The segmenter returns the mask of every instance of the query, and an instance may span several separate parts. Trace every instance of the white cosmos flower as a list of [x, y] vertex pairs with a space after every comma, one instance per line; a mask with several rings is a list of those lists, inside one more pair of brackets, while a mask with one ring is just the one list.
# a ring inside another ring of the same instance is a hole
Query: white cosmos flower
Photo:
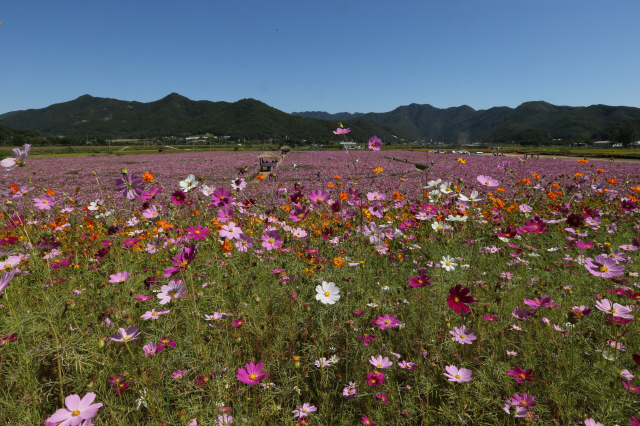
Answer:
[[474, 202], [481, 201], [481, 199], [476, 197], [478, 197], [478, 192], [475, 190], [474, 189], [469, 197], [464, 196], [463, 194], [459, 194], [459, 200], [467, 202]]
[[466, 222], [466, 221], [468, 217], [463, 215], [460, 216], [456, 215], [457, 216], [452, 215], [448, 215], [448, 216], [446, 219], [446, 221], [453, 222], [457, 221], [460, 222]]
[[441, 267], [445, 269], [446, 271], [450, 271], [455, 270], [455, 268], [458, 264], [453, 262], [455, 259], [449, 256], [443, 256], [443, 257], [440, 263], [441, 263]]
[[434, 190], [429, 193], [429, 200], [433, 202], [433, 201], [437, 201], [440, 197], [441, 196], [441, 192], [437, 190]]
[[340, 290], [335, 283], [323, 281], [321, 285], [316, 286], [316, 299], [324, 304], [335, 304], [340, 298], [339, 294]]
[[440, 185], [440, 191], [444, 194], [449, 194], [453, 192], [453, 188], [452, 190], [451, 185], [452, 187], [451, 183], [447, 182], [445, 182]]
[[437, 186], [441, 183], [441, 179], [436, 179], [438, 180], [432, 180], [427, 182], [427, 186], [424, 187], [424, 189], [427, 189], [432, 188]]
[[180, 182], [180, 186], [184, 192], [188, 192], [192, 189], [196, 188], [199, 184], [196, 180], [195, 176], [191, 174], [190, 173], [186, 179]]
[[214, 192], [215, 189], [207, 185], [203, 185], [201, 188], [201, 192], [206, 196], [211, 196]]
[[451, 228], [451, 226], [443, 222], [439, 221], [437, 222], [435, 222], [431, 225], [434, 230], [434, 231], [438, 232], [439, 231], [445, 231]]

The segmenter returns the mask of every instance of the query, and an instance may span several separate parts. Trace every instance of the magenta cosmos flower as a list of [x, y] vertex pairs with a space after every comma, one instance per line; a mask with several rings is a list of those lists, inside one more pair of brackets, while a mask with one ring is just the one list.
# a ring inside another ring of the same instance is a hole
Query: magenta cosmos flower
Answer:
[[369, 149], [373, 150], [374, 151], [380, 151], [381, 147], [382, 147], [382, 143], [381, 139], [374, 135], [373, 137], [369, 139], [368, 144]]
[[585, 262], [585, 267], [592, 275], [604, 278], [609, 278], [623, 275], [625, 270], [625, 265], [618, 265], [616, 260], [605, 255], [598, 255], [593, 259], [587, 258]]
[[370, 386], [379, 386], [383, 384], [385, 379], [385, 377], [384, 373], [379, 372], [375, 371], [377, 372], [368, 373], [367, 376], [367, 384]]
[[460, 327], [454, 327], [454, 330], [451, 330], [450, 333], [453, 337], [452, 340], [456, 341], [462, 344], [471, 344], [478, 338], [474, 334], [474, 330], [469, 330], [463, 325]]
[[122, 196], [130, 200], [134, 200], [136, 197], [140, 197], [143, 193], [142, 178], [136, 178], [132, 173], [128, 173], [115, 180], [116, 191], [120, 192]]
[[376, 340], [376, 337], [371, 335], [365, 334], [364, 335], [358, 336], [357, 335], [357, 340], [361, 340], [362, 339], [365, 346], [369, 346], [369, 345], [371, 342]]
[[459, 284], [454, 287], [450, 288], [449, 294], [447, 297], [447, 302], [450, 309], [454, 310], [456, 314], [461, 315], [461, 311], [466, 313], [470, 312], [470, 308], [466, 304], [466, 302], [470, 304], [474, 302], [474, 298], [468, 295], [471, 291], [468, 287], [463, 287]]
[[239, 368], [238, 370], [237, 379], [248, 385], [253, 385], [258, 384], [262, 380], [267, 377], [269, 373], [265, 372], [262, 372], [264, 365], [262, 363], [255, 364], [251, 362], [246, 364], [246, 368]]
[[38, 198], [34, 198], [34, 206], [39, 209], [42, 210], [49, 210], [55, 206], [55, 203], [53, 198], [48, 195], [43, 195]]
[[206, 239], [209, 234], [209, 230], [208, 228], [204, 228], [203, 229], [201, 225], [198, 225], [194, 228], [191, 224], [187, 230], [188, 232], [188, 237], [193, 239], [197, 241], [198, 240], [206, 240]]
[[45, 421], [60, 426], [78, 426], [83, 420], [90, 419], [97, 414], [99, 408], [103, 406], [103, 403], [92, 404], [96, 397], [96, 393], [90, 392], [80, 399], [79, 395], [70, 395], [65, 398], [65, 402], [66, 408], [59, 409], [50, 417]]
[[497, 187], [499, 184], [499, 182], [490, 176], [480, 175], [477, 178], [478, 182], [483, 185], [489, 187]]
[[281, 247], [283, 242], [279, 232], [276, 230], [268, 231], [263, 234], [261, 238], [263, 242], [262, 241], [262, 246], [269, 250], [277, 249]]
[[0, 296], [4, 291], [8, 286], [11, 281], [15, 275], [15, 270], [13, 270], [8, 273], [6, 272], [5, 271], [0, 279]]
[[216, 207], [221, 207], [230, 203], [233, 202], [233, 198], [230, 198], [232, 192], [222, 187], [220, 187], [213, 192], [212, 199]]
[[448, 378], [449, 381], [461, 383], [471, 381], [472, 371], [468, 369], [462, 368], [459, 369], [455, 366], [451, 365], [445, 367], [446, 373], [443, 374]]
[[408, 286], [412, 288], [416, 288], [430, 285], [431, 283], [430, 279], [431, 277], [424, 275], [426, 274], [421, 274], [421, 275], [417, 277], [413, 277], [409, 278], [409, 284]]
[[350, 128], [337, 128], [333, 133], [337, 135], [342, 134], [346, 134], [350, 132], [351, 131]]
[[517, 382], [518, 383], [522, 383], [525, 381], [533, 382], [533, 378], [537, 377], [532, 375], [531, 376], [532, 370], [533, 369], [527, 370], [525, 370], [517, 366], [513, 368], [515, 369], [510, 369], [507, 371], [508, 375], [509, 375], [516, 378]]

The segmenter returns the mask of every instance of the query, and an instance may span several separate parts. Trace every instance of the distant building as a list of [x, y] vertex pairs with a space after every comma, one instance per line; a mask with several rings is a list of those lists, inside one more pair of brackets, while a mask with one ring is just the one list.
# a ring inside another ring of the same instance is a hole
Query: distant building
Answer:
[[354, 149], [356, 146], [356, 142], [340, 142], [340, 145], [343, 145], [345, 149]]
[[609, 141], [597, 141], [593, 143], [593, 147], [611, 147], [612, 145], [613, 144]]

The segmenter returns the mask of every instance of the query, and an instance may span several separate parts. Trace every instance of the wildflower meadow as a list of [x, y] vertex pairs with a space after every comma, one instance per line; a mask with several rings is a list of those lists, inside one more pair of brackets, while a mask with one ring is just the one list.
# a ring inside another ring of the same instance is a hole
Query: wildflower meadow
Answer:
[[447, 155], [383, 150], [381, 140], [373, 136], [366, 151], [292, 151], [270, 172], [259, 172], [257, 152], [220, 152], [72, 158], [30, 158], [27, 144], [2, 161], [2, 209], [0, 221], [0, 425], [508, 425], [640, 425], [640, 330], [636, 316], [640, 300], [638, 198], [640, 193], [640, 164], [591, 160]]

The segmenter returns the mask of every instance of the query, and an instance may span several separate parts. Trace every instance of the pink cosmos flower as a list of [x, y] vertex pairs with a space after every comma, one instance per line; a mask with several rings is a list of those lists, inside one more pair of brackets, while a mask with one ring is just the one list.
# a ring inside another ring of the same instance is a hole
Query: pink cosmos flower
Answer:
[[146, 357], [151, 357], [155, 355], [157, 350], [157, 348], [156, 344], [152, 341], [150, 341], [147, 345], [143, 346], [143, 349]]
[[620, 374], [621, 376], [628, 380], [633, 380], [634, 376], [629, 371], [625, 369], [626, 370], [622, 370]]
[[1, 166], [7, 168], [4, 172], [6, 176], [12, 173], [23, 163], [30, 152], [31, 144], [24, 144], [22, 149], [16, 148], [12, 149], [12, 153], [14, 158], [9, 157], [2, 160], [0, 163]]
[[596, 420], [592, 418], [588, 419], [587, 418], [584, 422], [584, 426], [604, 426], [602, 423], [594, 421]]
[[219, 230], [219, 234], [222, 238], [233, 239], [238, 239], [243, 232], [241, 231], [243, 230], [238, 227], [235, 226], [237, 225], [233, 222], [229, 222], [227, 225], [223, 225], [220, 231]]
[[478, 338], [473, 334], [474, 330], [469, 330], [463, 325], [460, 327], [454, 327], [454, 330], [450, 330], [450, 334], [453, 336], [452, 340], [456, 341], [462, 344], [471, 344]]
[[45, 421], [62, 426], [79, 426], [82, 420], [90, 419], [96, 415], [99, 409], [103, 405], [102, 403], [92, 404], [96, 397], [96, 393], [90, 392], [85, 395], [81, 400], [78, 394], [66, 396], [65, 401], [66, 408], [59, 409], [50, 417]]
[[367, 426], [375, 424], [373, 420], [368, 418], [369, 417], [366, 416], [362, 417], [361, 422], [363, 425], [367, 425]]
[[482, 319], [485, 321], [494, 321], [492, 322], [498, 321], [498, 317], [496, 315], [492, 314], [490, 315], [484, 315]]
[[130, 200], [134, 200], [136, 197], [140, 197], [143, 192], [143, 178], [136, 178], [132, 173], [128, 173], [115, 180], [116, 191], [120, 192], [122, 196]]
[[283, 242], [279, 232], [276, 230], [271, 231], [264, 232], [261, 238], [263, 242], [262, 241], [262, 246], [269, 250], [277, 249], [281, 247]]
[[309, 403], [303, 403], [303, 405], [302, 406], [298, 406], [297, 409], [292, 411], [294, 418], [299, 418], [308, 417], [310, 413], [317, 411], [317, 407], [314, 406]]
[[633, 315], [629, 314], [632, 310], [624, 306], [617, 303], [613, 303], [607, 299], [603, 299], [596, 302], [596, 308], [600, 310], [608, 313], [613, 314], [614, 317], [628, 319], [633, 319]]
[[544, 296], [540, 298], [536, 298], [535, 300], [528, 299], [524, 299], [524, 303], [528, 305], [531, 309], [536, 309], [541, 307], [554, 308], [561, 306], [559, 305], [554, 305], [553, 302], [552, 298], [549, 296]]
[[172, 280], [168, 284], [161, 287], [161, 292], [156, 295], [160, 300], [159, 304], [163, 305], [181, 297], [186, 291], [186, 288], [181, 280], [176, 281]]
[[141, 294], [136, 296], [135, 295], [134, 300], [136, 300], [142, 302], [144, 302], [148, 300], [152, 299], [152, 296], [148, 296]]
[[249, 234], [245, 234], [243, 233], [238, 237], [236, 241], [235, 246], [239, 252], [246, 252], [253, 247], [253, 243], [257, 240], [255, 238], [251, 238]]
[[629, 392], [633, 393], [640, 394], [640, 387], [636, 387], [631, 381], [627, 382], [623, 381], [623, 385]]
[[145, 201], [153, 199], [156, 195], [162, 192], [163, 188], [159, 187], [151, 187], [150, 189], [146, 191], [140, 196], [140, 200]]
[[262, 363], [255, 364], [251, 362], [246, 364], [246, 368], [239, 368], [238, 370], [237, 379], [248, 385], [253, 385], [258, 384], [262, 380], [267, 377], [269, 373], [263, 372], [264, 364]]
[[468, 369], [464, 368], [459, 369], [455, 366], [451, 365], [445, 367], [446, 373], [443, 374], [448, 378], [449, 381], [461, 383], [471, 381], [472, 371]]
[[374, 151], [380, 151], [381, 147], [382, 147], [382, 143], [381, 139], [374, 135], [373, 137], [369, 139], [368, 144], [369, 149], [373, 150]]
[[172, 377], [177, 380], [181, 380], [185, 378], [187, 371], [186, 369], [182, 370], [177, 370], [177, 371], [172, 373]]
[[393, 365], [393, 363], [389, 361], [388, 357], [384, 357], [384, 359], [381, 355], [377, 357], [372, 356], [370, 360], [369, 359], [369, 363], [373, 365], [374, 367], [382, 369], [386, 369]]
[[499, 184], [499, 182], [493, 178], [489, 176], [479, 175], [477, 178], [478, 182], [483, 185], [489, 187], [497, 187]]
[[525, 320], [529, 318], [534, 315], [533, 313], [526, 308], [524, 308], [516, 307], [512, 313], [513, 316], [521, 320]]
[[123, 328], [119, 328], [118, 332], [110, 337], [111, 340], [121, 342], [127, 342], [136, 340], [140, 333], [138, 327], [134, 326], [129, 326], [126, 330]]
[[377, 320], [373, 321], [374, 325], [376, 325], [380, 326], [380, 330], [384, 330], [383, 329], [396, 327], [400, 323], [396, 318], [397, 315], [393, 315], [389, 316], [390, 315], [386, 314], [383, 316], [377, 316]]
[[217, 218], [218, 222], [225, 223], [231, 220], [232, 220], [235, 215], [235, 213], [232, 207], [228, 205], [225, 205], [219, 209], [217, 214], [218, 214]]
[[114, 283], [118, 283], [127, 281], [131, 275], [131, 274], [125, 271], [121, 272], [119, 272], [110, 276], [111, 280], [107, 282]]
[[55, 203], [53, 198], [48, 195], [43, 195], [38, 198], [34, 198], [34, 206], [39, 209], [42, 210], [49, 210], [55, 206]]
[[153, 219], [158, 217], [159, 213], [156, 206], [155, 205], [151, 205], [151, 206], [142, 212], [144, 217], [148, 219]]
[[585, 267], [592, 275], [604, 278], [609, 278], [623, 275], [626, 267], [623, 265], [618, 265], [616, 260], [605, 255], [599, 255], [592, 259], [588, 257], [585, 261]]
[[517, 366], [512, 369], [507, 370], [508, 375], [509, 375], [516, 378], [517, 382], [517, 383], [521, 383], [525, 381], [533, 382], [533, 378], [537, 377], [531, 375], [532, 371], [531, 369], [529, 370], [525, 370]]
[[311, 191], [308, 195], [309, 200], [313, 203], [316, 204], [325, 202], [330, 199], [329, 194], [329, 193], [323, 190], [318, 190], [316, 191]]
[[384, 394], [376, 394], [376, 399], [383, 402], [384, 403], [389, 403], [389, 401], [388, 397]]
[[166, 314], [170, 312], [170, 310], [157, 311], [154, 309], [150, 310], [152, 311], [148, 311], [139, 318], [146, 320], [150, 319], [154, 320], [158, 319], [160, 315]]
[[296, 205], [293, 210], [291, 210], [288, 216], [293, 222], [298, 222], [303, 220], [309, 215], [310, 211], [305, 205]]
[[350, 132], [351, 131], [350, 128], [336, 128], [338, 129], [332, 132], [337, 135], [342, 134], [346, 134]]
[[417, 364], [413, 363], [414, 362], [409, 362], [405, 360], [406, 361], [401, 361], [398, 365], [400, 368], [408, 370], [414, 370], [417, 368]]
[[354, 385], [350, 385], [344, 388], [342, 394], [346, 399], [352, 399], [356, 397], [357, 395], [357, 390], [354, 383]]

